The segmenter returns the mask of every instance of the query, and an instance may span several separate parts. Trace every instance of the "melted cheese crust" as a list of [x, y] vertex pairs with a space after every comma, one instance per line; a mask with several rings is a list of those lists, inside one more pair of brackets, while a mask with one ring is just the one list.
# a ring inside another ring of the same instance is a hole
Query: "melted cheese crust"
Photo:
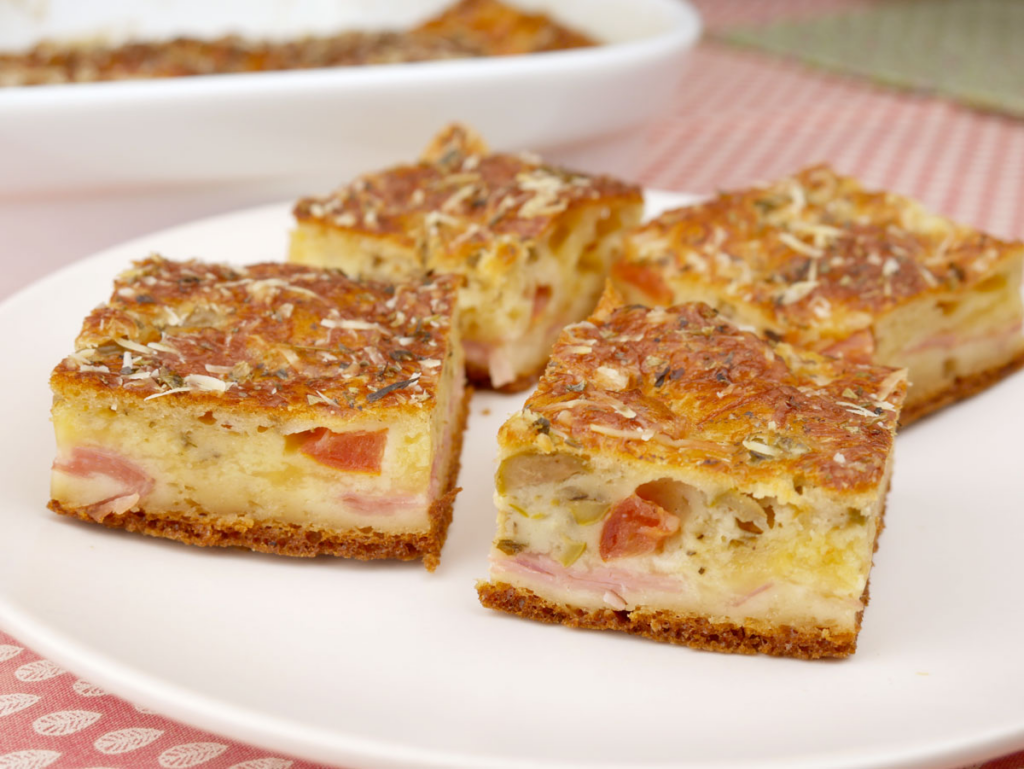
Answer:
[[827, 498], [875, 498], [893, 445], [896, 424], [906, 391], [905, 372], [830, 358], [768, 341], [734, 327], [706, 305], [695, 304], [661, 308], [616, 305], [617, 296], [609, 292], [591, 319], [564, 329], [538, 387], [522, 411], [501, 427], [501, 445], [579, 451], [674, 466], [689, 465], [722, 491], [739, 484], [790, 502], [808, 494]]
[[111, 299], [86, 317], [73, 354], [56, 367], [50, 380], [54, 386], [117, 391], [121, 397], [138, 400], [180, 396], [212, 406], [226, 404], [241, 412], [277, 412], [295, 418], [309, 417], [333, 429], [372, 413], [418, 413], [435, 407], [443, 365], [462, 350], [452, 335], [457, 331], [456, 302], [457, 277], [424, 278], [401, 287], [350, 280], [338, 271], [273, 263], [238, 267], [189, 261], [175, 262], [154, 256], [141, 261], [117, 278]]
[[[826, 167], [814, 167], [764, 187], [720, 194], [708, 203], [668, 212], [630, 234], [625, 243], [626, 258], [612, 270], [617, 285], [629, 301], [664, 304], [703, 300], [733, 320], [798, 346], [823, 351], [858, 334], [868, 334], [860, 359], [910, 369], [911, 401], [916, 403], [949, 386], [955, 378], [978, 370], [964, 350], [952, 350], [945, 365], [915, 364], [910, 350], [934, 338], [955, 334], [966, 343], [1024, 318], [1020, 292], [1024, 245], [1003, 241], [928, 212], [918, 202], [890, 193], [864, 190], [855, 179], [838, 175]], [[981, 369], [998, 367], [1024, 352], [1024, 337], [1019, 332], [990, 347]]]

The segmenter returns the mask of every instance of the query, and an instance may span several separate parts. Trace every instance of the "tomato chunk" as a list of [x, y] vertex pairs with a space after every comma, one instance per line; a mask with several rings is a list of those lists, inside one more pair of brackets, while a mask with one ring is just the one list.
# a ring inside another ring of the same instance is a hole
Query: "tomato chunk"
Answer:
[[612, 509], [604, 525], [601, 535], [599, 550], [600, 556], [604, 561], [621, 557], [647, 554], [655, 551], [667, 537], [679, 530], [680, 526], [679, 517], [667, 511], [659, 505], [633, 494], [617, 503]]
[[670, 304], [673, 297], [660, 271], [651, 265], [640, 263], [622, 261], [613, 265], [613, 272], [616, 278], [635, 287], [659, 304]]
[[387, 442], [387, 430], [371, 431], [356, 431], [341, 433], [335, 433], [323, 427], [303, 433], [305, 437], [300, 447], [300, 451], [319, 463], [344, 471], [380, 474], [384, 450]]

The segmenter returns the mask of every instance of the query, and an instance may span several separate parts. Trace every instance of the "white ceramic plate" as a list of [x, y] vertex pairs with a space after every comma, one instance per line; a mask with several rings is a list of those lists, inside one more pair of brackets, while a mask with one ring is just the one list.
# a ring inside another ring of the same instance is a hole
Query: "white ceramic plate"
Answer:
[[[684, 58], [700, 34], [699, 16], [685, 0], [508, 0], [525, 8], [541, 10], [608, 43], [592, 48], [517, 57], [23, 88], [0, 89], [0, 195], [52, 190], [314, 177], [326, 186], [363, 171], [416, 157], [432, 133], [455, 118], [475, 126], [493, 146], [506, 150], [532, 149], [549, 159], [588, 170], [628, 175], [645, 134], [641, 128], [668, 109], [685, 75]], [[12, 0], [0, 3], [0, 50], [18, 50], [45, 38], [159, 39], [179, 34], [210, 37], [236, 31], [253, 38], [332, 33], [342, 29], [407, 28], [455, 0], [160, 0]]]
[[[225, 550], [206, 550], [72, 522], [45, 511], [52, 447], [47, 372], [70, 349], [84, 313], [109, 293], [110, 280], [132, 260], [155, 250], [177, 258], [196, 256], [243, 262], [279, 259], [284, 252], [289, 208], [281, 205], [246, 211], [159, 233], [91, 257], [35, 285], [0, 306], [0, 353], [5, 375], [0, 421], [5, 429], [0, 477], [0, 624], [15, 637], [98, 685], [186, 722], [269, 748], [351, 767], [661, 766], [774, 768], [945, 767], [1024, 747], [1024, 615], [1020, 591], [1024, 580], [1024, 495], [1021, 490], [1024, 376], [1018, 375], [981, 395], [907, 430], [898, 440], [897, 469], [858, 653], [846, 662], [818, 662], [708, 654], [610, 633], [576, 631], [511, 618], [480, 607], [473, 584], [483, 576], [495, 519], [491, 498], [496, 428], [524, 399], [483, 393], [474, 398], [453, 525], [439, 570], [430, 575], [418, 565], [291, 559]], [[680, 196], [650, 195], [653, 210], [685, 200]]]

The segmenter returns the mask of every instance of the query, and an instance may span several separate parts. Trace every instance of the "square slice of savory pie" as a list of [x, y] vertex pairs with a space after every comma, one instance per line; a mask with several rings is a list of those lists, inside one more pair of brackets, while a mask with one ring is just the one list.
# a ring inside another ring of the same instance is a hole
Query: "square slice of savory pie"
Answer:
[[561, 327], [586, 317], [596, 303], [624, 228], [638, 223], [643, 208], [640, 189], [602, 176], [589, 176], [560, 169], [524, 156], [489, 153], [480, 139], [462, 126], [452, 126], [437, 137], [420, 162], [364, 176], [326, 197], [301, 200], [294, 209], [298, 224], [291, 237], [290, 260], [297, 263], [336, 267], [355, 277], [396, 281], [433, 272], [462, 274], [467, 280], [458, 300], [462, 311], [462, 334], [470, 379], [498, 389], [515, 390], [529, 385], [542, 369]]
[[709, 650], [811, 658], [847, 656], [854, 651], [867, 595], [868, 578], [892, 469], [894, 431], [905, 393], [905, 372], [843, 361], [769, 342], [736, 328], [699, 302], [652, 310], [637, 305], [613, 307], [602, 302], [594, 318], [565, 329], [536, 391], [500, 430], [497, 481], [498, 529], [491, 556], [490, 582], [477, 585], [483, 605], [529, 618], [586, 628], [613, 629]]
[[278, 263], [235, 267], [150, 257], [118, 277], [110, 300], [87, 316], [73, 353], [57, 366], [51, 377], [57, 457], [53, 464], [50, 509], [88, 521], [199, 545], [234, 546], [293, 556], [328, 554], [359, 558], [423, 559], [429, 569], [436, 567], [451, 516], [467, 400], [456, 310], [457, 278], [437, 277], [398, 287], [355, 282], [334, 271]]
[[723, 194], [703, 204], [668, 212], [633, 232], [626, 241], [626, 258], [613, 269], [614, 280], [627, 301], [662, 304], [703, 300], [736, 322], [802, 347], [855, 360], [908, 369], [911, 384], [902, 419], [904, 424], [981, 390], [1024, 364], [1021, 289], [1024, 245], [1005, 242], [929, 212], [913, 200], [890, 193], [867, 191], [854, 179], [838, 175], [826, 167], [815, 167], [767, 186]]

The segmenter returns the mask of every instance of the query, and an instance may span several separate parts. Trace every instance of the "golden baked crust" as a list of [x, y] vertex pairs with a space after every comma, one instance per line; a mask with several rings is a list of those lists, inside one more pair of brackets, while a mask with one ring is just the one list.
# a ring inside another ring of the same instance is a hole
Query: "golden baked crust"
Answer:
[[857, 631], [845, 632], [824, 628], [814, 631], [784, 626], [777, 627], [757, 620], [748, 620], [740, 624], [732, 622], [714, 622], [697, 615], [684, 615], [669, 611], [638, 609], [631, 611], [617, 611], [610, 609], [589, 610], [559, 605], [544, 599], [524, 588], [516, 588], [504, 583], [493, 584], [481, 582], [477, 587], [480, 602], [486, 607], [530, 619], [584, 629], [616, 630], [660, 641], [708, 651], [750, 654], [760, 653], [769, 655], [811, 659], [848, 656], [856, 650]]
[[592, 319], [564, 329], [538, 387], [523, 411], [503, 425], [498, 440], [505, 446], [532, 446], [541, 441], [557, 447], [672, 465], [696, 466], [745, 487], [755, 483], [808, 485], [839, 494], [868, 492], [882, 482], [906, 388], [905, 372], [847, 362], [797, 350], [784, 343], [774, 343], [737, 329], [704, 304], [692, 304], [652, 309], [636, 305], [615, 307], [616, 296], [608, 293]]
[[493, 0], [463, 0], [415, 29], [417, 32], [437, 35], [470, 48], [486, 51], [488, 55], [504, 55], [552, 51], [594, 46], [596, 42], [588, 36], [559, 24], [543, 13], [531, 14]]
[[448, 474], [441, 493], [431, 504], [428, 512], [430, 527], [428, 531], [402, 534], [393, 534], [365, 528], [335, 531], [319, 527], [281, 522], [254, 522], [238, 516], [219, 518], [199, 509], [189, 513], [169, 513], [151, 514], [143, 509], [133, 509], [120, 514], [104, 516], [98, 520], [85, 509], [69, 509], [53, 498], [46, 506], [54, 512], [88, 522], [199, 546], [239, 547], [260, 552], [299, 557], [330, 555], [366, 560], [385, 559], [412, 560], [421, 558], [429, 571], [436, 570], [451, 520], [454, 501], [460, 489], [457, 485], [463, 436], [473, 389], [467, 387], [452, 435], [452, 451]]
[[719, 194], [708, 202], [668, 212], [636, 230], [626, 239], [626, 259], [612, 271], [617, 281], [642, 289], [653, 300], [663, 303], [675, 301], [687, 286], [699, 285], [708, 289], [722, 312], [730, 313], [730, 305], [747, 305], [762, 316], [766, 327], [789, 343], [820, 349], [822, 340], [838, 341], [868, 327], [873, 319], [930, 293], [965, 290], [985, 280], [1009, 260], [1020, 258], [1024, 244], [1001, 240], [929, 212], [913, 200], [892, 193], [865, 190], [854, 178], [839, 175], [826, 166], [816, 166], [764, 187]]
[[243, 267], [171, 261], [155, 256], [141, 261], [117, 279], [110, 301], [88, 315], [76, 343], [76, 352], [57, 366], [50, 381], [55, 390], [68, 394], [113, 390], [131, 402], [188, 391], [193, 402], [229, 406], [237, 413], [282, 412], [292, 417], [330, 417], [332, 424], [363, 418], [368, 412], [396, 415], [417, 412], [435, 405], [444, 361], [448, 358], [458, 278], [433, 276], [401, 287], [351, 281], [338, 271], [283, 264], [260, 264]]
[[400, 63], [533, 53], [597, 45], [596, 41], [561, 25], [545, 14], [528, 14], [494, 0], [464, 0], [411, 30], [375, 32], [350, 31], [328, 36], [298, 38], [280, 42], [228, 36], [210, 40], [183, 37], [159, 42], [131, 42], [121, 45], [44, 42], [24, 53], [0, 54], [0, 87], [272, 71]]
[[998, 239], [929, 212], [913, 200], [890, 193], [864, 190], [855, 179], [838, 175], [826, 167], [815, 167], [763, 187], [726, 193], [698, 206], [670, 211], [627, 236], [624, 246], [625, 258], [613, 267], [612, 277], [629, 301], [658, 304], [704, 300], [737, 323], [748, 325], [767, 336], [803, 348], [862, 362], [908, 369], [910, 383], [903, 424], [997, 380], [1012, 370], [1011, 362], [1024, 353], [1024, 309], [1020, 293], [1024, 262], [1024, 244]]
[[548, 165], [533, 156], [489, 153], [478, 137], [463, 126], [449, 126], [432, 144], [421, 162], [365, 175], [327, 196], [301, 199], [293, 209], [296, 220], [373, 238], [402, 249], [411, 274], [428, 268], [440, 271], [475, 269], [484, 250], [490, 250], [495, 242], [507, 251], [507, 258], [487, 260], [481, 267], [499, 274], [521, 268], [514, 256], [556, 226], [566, 213], [587, 205], [642, 205], [640, 188], [605, 176], [591, 176]]

